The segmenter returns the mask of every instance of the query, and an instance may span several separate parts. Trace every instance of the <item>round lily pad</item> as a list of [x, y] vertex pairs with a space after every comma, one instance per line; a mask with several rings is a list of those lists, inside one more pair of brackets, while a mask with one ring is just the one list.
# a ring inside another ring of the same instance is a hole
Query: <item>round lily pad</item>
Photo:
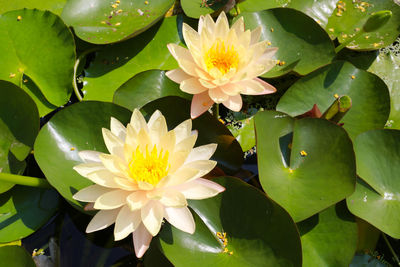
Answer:
[[[0, 80], [0, 172], [3, 172], [17, 174], [22, 174], [25, 168], [26, 164], [24, 160], [27, 157], [33, 146], [34, 141], [39, 130], [39, 115], [35, 104], [33, 101], [25, 92], [15, 85], [9, 82]], [[0, 181], [0, 194], [11, 188], [13, 184]]]
[[42, 189], [16, 185], [10, 190], [0, 195], [0, 243], [4, 243], [19, 240], [33, 233], [48, 221], [58, 208], [59, 200], [57, 192], [54, 190]]
[[255, 121], [258, 161], [259, 175], [261, 184], [267, 195], [287, 210], [296, 222], [303, 220], [338, 202], [353, 193], [354, 189], [356, 174], [355, 159], [351, 141], [344, 129], [324, 119], [307, 118], [296, 120], [286, 114], [274, 111], [265, 111], [255, 115]]
[[[234, 267], [253, 266], [301, 266], [302, 259], [300, 242], [298, 233], [292, 219], [287, 212], [257, 189], [234, 177], [221, 177], [213, 180], [226, 188], [224, 192], [212, 198], [196, 201], [190, 201], [189, 205], [193, 210], [196, 226], [195, 232], [191, 235], [172, 227], [168, 224], [164, 224], [158, 239], [160, 249], [175, 266], [230, 266]], [[226, 234], [225, 245], [222, 238]]]
[[135, 75], [146, 70], [155, 69], [160, 69], [164, 70], [177, 68], [178, 66], [175, 60], [168, 51], [167, 46], [168, 43], [181, 43], [178, 33], [178, 26], [182, 21], [178, 24], [178, 17], [168, 17], [143, 33], [136, 37], [129, 40], [112, 45], [102, 47], [96, 54], [95, 60], [91, 64], [85, 71], [84, 85], [83, 90], [85, 100], [91, 100], [112, 101], [114, 92], [123, 84]]
[[[17, 85], [21, 85], [24, 74], [31, 78], [40, 90], [47, 101], [56, 106], [61, 106], [67, 102], [72, 92], [73, 69], [75, 58], [75, 47], [72, 33], [59, 17], [48, 11], [44, 11], [24, 9], [7, 12], [0, 16], [0, 62], [0, 79], [7, 80], [12, 82]], [[26, 92], [37, 102], [41, 101], [39, 97], [35, 96], [36, 92], [32, 91], [25, 87]]]
[[347, 204], [351, 212], [357, 216], [365, 220], [380, 230], [395, 238], [400, 238], [400, 225], [397, 223], [400, 219], [400, 200], [397, 193], [400, 192], [400, 182], [398, 178], [400, 171], [400, 167], [398, 163], [400, 160], [400, 130], [383, 130], [381, 129], [368, 131], [359, 135], [355, 140], [354, 147], [356, 153], [357, 173], [361, 179], [358, 179], [355, 192], [347, 200]]
[[238, 126], [233, 125], [229, 125], [227, 126], [235, 137], [241, 146], [243, 151], [247, 151], [254, 147], [256, 142], [255, 139], [254, 122], [254, 118], [252, 115], [252, 117], [245, 119], [237, 121]]
[[70, 0], [65, 5], [61, 16], [66, 23], [74, 28], [74, 31], [78, 37], [87, 42], [98, 44], [106, 44], [120, 41], [134, 36], [144, 31], [161, 19], [173, 4], [175, 0], [152, 0], [148, 1], [138, 0], [124, 0], [120, 1], [116, 0], [112, 1], [94, 0], [89, 1], [85, 0]]
[[[193, 120], [193, 125], [192, 129], [198, 131], [198, 138], [195, 146], [205, 145], [211, 143], [218, 143], [217, 149], [211, 159], [212, 159], [218, 162], [217, 166], [227, 173], [232, 175], [239, 171], [243, 162], [243, 152], [237, 140], [232, 135], [228, 129], [218, 120], [213, 117], [209, 112], [205, 112], [203, 115]], [[142, 108], [143, 114], [151, 115], [156, 110], [160, 110], [166, 118], [168, 125], [171, 129], [190, 117], [190, 101], [174, 96], [170, 96], [168, 97], [160, 98], [146, 105]]]
[[356, 251], [357, 246], [358, 232], [357, 225], [352, 214], [348, 212], [345, 202], [341, 202], [315, 215], [308, 219], [297, 224], [300, 233], [303, 252], [303, 266], [317, 266], [321, 267], [340, 266], [349, 266]]
[[193, 18], [198, 18], [202, 15], [204, 15], [212, 13], [216, 11], [217, 11], [223, 7], [228, 3], [228, 0], [181, 0], [180, 2], [183, 10], [186, 15]]
[[31, 255], [22, 247], [18, 246], [7, 246], [3, 247], [0, 247], [0, 262], [1, 262], [3, 266], [12, 267], [36, 267]]
[[25, 8], [32, 9], [48, 10], [54, 13], [55, 14], [60, 15], [67, 0], [53, 0], [49, 1], [37, 0], [20, 0], [16, 1], [2, 1], [0, 8], [0, 14], [8, 11], [21, 9]]
[[276, 108], [277, 110], [288, 114], [292, 116], [297, 116], [303, 114], [311, 109], [315, 103], [323, 114], [335, 100], [335, 95], [349, 95], [352, 101], [352, 106], [340, 122], [345, 124], [343, 126], [353, 140], [359, 134], [370, 129], [383, 128], [387, 120], [390, 110], [390, 98], [388, 89], [385, 83], [377, 76], [366, 71], [357, 68], [347, 62], [341, 61], [337, 61], [314, 72], [298, 81], [290, 87], [280, 100]]
[[102, 128], [110, 129], [110, 118], [113, 117], [119, 120], [125, 125], [128, 123], [132, 113], [128, 110], [124, 108], [111, 103], [99, 102], [82, 102], [74, 104], [60, 111], [52, 117], [48, 123], [40, 130], [34, 145], [35, 154], [35, 159], [51, 185], [56, 188], [61, 195], [75, 207], [82, 208], [82, 203], [71, 198], [79, 190], [92, 184], [92, 182], [78, 174], [73, 167], [83, 162], [77, 152], [84, 150], [95, 150], [107, 153], [102, 134]]
[[288, 5], [291, 1], [289, 0], [267, 0], [269, 1], [261, 0], [247, 0], [243, 1], [240, 1], [237, 5], [238, 9], [242, 12], [252, 12], [279, 7], [284, 7]]
[[260, 25], [262, 29], [260, 40], [268, 40], [271, 47], [278, 47], [278, 50], [274, 56], [275, 59], [279, 60], [279, 64], [262, 76], [268, 78], [280, 76], [292, 71], [302, 75], [307, 74], [318, 68], [331, 62], [335, 55], [334, 46], [327, 33], [311, 18], [299, 11], [288, 8], [277, 8], [251, 13], [244, 12], [239, 15], [244, 17], [246, 29], [254, 29]]
[[165, 96], [179, 96], [184, 98], [191, 99], [192, 96], [185, 93], [179, 89], [179, 85], [165, 76], [165, 71], [155, 70], [150, 70], [137, 74], [125, 83], [114, 93], [113, 102], [119, 105], [127, 108], [131, 110], [135, 108], [139, 108], [152, 101]]

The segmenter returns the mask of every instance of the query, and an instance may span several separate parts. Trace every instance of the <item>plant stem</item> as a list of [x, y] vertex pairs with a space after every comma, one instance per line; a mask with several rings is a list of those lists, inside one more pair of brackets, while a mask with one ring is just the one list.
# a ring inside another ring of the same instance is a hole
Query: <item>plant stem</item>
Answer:
[[212, 108], [212, 112], [214, 117], [218, 120], [219, 118], [219, 104], [217, 103], [213, 105]]
[[398, 266], [399, 265], [400, 267], [400, 261], [394, 250], [391, 245], [385, 234], [382, 231], [382, 235], [386, 243], [394, 258]]
[[18, 175], [8, 173], [4, 173], [0, 172], [0, 181], [8, 182], [16, 184], [34, 187], [47, 188], [52, 188], [52, 187], [48, 182], [46, 179], [34, 177]]
[[99, 49], [100, 48], [96, 47], [87, 50], [80, 54], [76, 61], [74, 65], [73, 82], [73, 84], [74, 92], [78, 100], [82, 102], [83, 98], [80, 93], [78, 88], [77, 81], [77, 70], [82, 59], [86, 57], [89, 54]]
[[337, 47], [335, 49], [335, 53], [338, 53], [350, 43], [364, 33], [364, 30], [362, 29], [361, 28], [359, 32], [358, 32], [352, 37], [348, 39]]

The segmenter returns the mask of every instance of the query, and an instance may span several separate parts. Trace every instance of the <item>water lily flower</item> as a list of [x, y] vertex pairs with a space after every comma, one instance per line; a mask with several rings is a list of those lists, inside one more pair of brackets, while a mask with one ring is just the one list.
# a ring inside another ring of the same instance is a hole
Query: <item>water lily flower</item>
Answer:
[[276, 91], [274, 87], [257, 77], [268, 71], [275, 66], [277, 61], [272, 58], [278, 48], [268, 48], [268, 40], [258, 42], [261, 35], [261, 26], [252, 31], [245, 30], [243, 17], [239, 18], [230, 29], [226, 15], [222, 12], [215, 23], [210, 15], [200, 17], [197, 32], [185, 23], [183, 25], [183, 36], [188, 49], [175, 44], [168, 44], [169, 51], [177, 61], [180, 68], [168, 71], [165, 75], [180, 85], [180, 90], [193, 95], [191, 107], [191, 117], [196, 118], [206, 111], [215, 103], [221, 103], [229, 109], [239, 111], [242, 106], [242, 99], [240, 94], [249, 95], [260, 95], [272, 93]]
[[101, 153], [96, 151], [80, 151], [79, 155], [85, 163], [73, 167], [80, 174], [96, 184], [82, 189], [72, 197], [76, 200], [93, 203], [93, 208], [99, 210], [86, 228], [87, 233], [103, 229], [115, 223], [114, 232], [115, 240], [120, 240], [132, 233], [135, 252], [137, 257], [141, 258], [148, 248], [152, 237], [159, 233], [164, 217], [170, 224], [183, 231], [192, 234], [195, 230], [195, 224], [186, 199], [203, 199], [212, 197], [223, 191], [224, 187], [202, 177], [215, 167], [216, 162], [210, 159], [216, 149], [217, 144], [209, 144], [193, 148], [197, 138], [197, 131], [192, 131], [192, 121], [188, 119], [177, 126], [172, 130], [168, 131], [165, 118], [160, 111], [155, 111], [147, 122], [139, 111], [135, 109], [132, 115], [130, 123], [125, 128], [116, 118], [111, 118], [111, 125], [110, 130], [103, 128], [102, 131], [105, 144], [110, 154]]

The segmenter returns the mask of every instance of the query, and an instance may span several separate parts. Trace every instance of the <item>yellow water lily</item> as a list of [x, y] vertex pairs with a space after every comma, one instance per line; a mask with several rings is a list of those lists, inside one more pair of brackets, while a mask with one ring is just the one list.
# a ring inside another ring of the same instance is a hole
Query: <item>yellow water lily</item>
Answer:
[[169, 131], [164, 117], [160, 111], [155, 111], [147, 122], [139, 111], [135, 109], [132, 115], [130, 123], [125, 127], [116, 118], [111, 118], [110, 130], [103, 128], [102, 131], [105, 144], [110, 154], [93, 151], [80, 151], [79, 155], [85, 163], [73, 167], [79, 174], [96, 183], [79, 191], [72, 197], [77, 200], [92, 203], [93, 208], [99, 210], [87, 227], [86, 232], [91, 232], [103, 229], [115, 223], [114, 232], [115, 240], [120, 240], [132, 233], [136, 256], [141, 258], [149, 246], [152, 237], [158, 234], [164, 218], [175, 227], [188, 233], [193, 233], [195, 229], [195, 224], [191, 213], [188, 207], [187, 199], [203, 199], [212, 197], [223, 191], [224, 187], [202, 177], [215, 167], [216, 162], [210, 159], [216, 149], [217, 144], [211, 144], [194, 147], [197, 137], [197, 131], [192, 131], [192, 121], [188, 119]]
[[268, 40], [259, 42], [262, 31], [261, 26], [252, 31], [245, 30], [243, 17], [239, 18], [230, 29], [226, 14], [222, 12], [215, 23], [210, 15], [200, 16], [197, 32], [184, 22], [182, 31], [184, 39], [188, 49], [175, 44], [168, 44], [169, 51], [177, 61], [180, 68], [169, 71], [166, 74], [170, 79], [180, 84], [180, 90], [193, 95], [191, 107], [191, 117], [195, 118], [205, 112], [215, 103], [221, 103], [228, 108], [234, 111], [239, 111], [242, 106], [242, 99], [240, 94], [249, 95], [259, 95], [272, 93], [276, 91], [275, 87], [256, 77], [265, 73], [275, 66], [277, 61], [272, 58], [278, 48], [268, 48]]

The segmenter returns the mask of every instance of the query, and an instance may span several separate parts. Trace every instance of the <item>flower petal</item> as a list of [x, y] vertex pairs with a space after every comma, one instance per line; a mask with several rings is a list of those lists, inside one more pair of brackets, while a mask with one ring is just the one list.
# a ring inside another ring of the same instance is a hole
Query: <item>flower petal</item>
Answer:
[[120, 209], [118, 208], [119, 209], [107, 210], [101, 210], [97, 212], [88, 225], [86, 229], [86, 233], [90, 233], [96, 231], [104, 229], [114, 223]]
[[176, 143], [176, 134], [174, 130], [171, 130], [161, 137], [160, 144], [160, 149], [163, 149], [163, 151], [173, 151]]
[[186, 73], [181, 69], [177, 68], [179, 69], [174, 69], [166, 72], [165, 75], [170, 79], [175, 82], [180, 84], [182, 82], [185, 80], [192, 78], [194, 76], [191, 76]]
[[114, 188], [118, 188], [120, 187], [114, 180], [115, 175], [106, 169], [102, 170], [101, 170], [89, 173], [86, 177], [95, 183], [105, 187]]
[[95, 209], [107, 210], [119, 208], [127, 203], [126, 199], [127, 197], [131, 192], [119, 189], [105, 193], [96, 199], [94, 206]]
[[146, 153], [146, 148], [151, 150], [153, 144], [148, 133], [149, 132], [144, 129], [141, 129], [138, 134], [137, 138], [137, 142], [139, 146], [141, 151], [143, 154]]
[[183, 194], [178, 191], [174, 190], [167, 190], [169, 191], [165, 191], [160, 200], [159, 200], [162, 205], [169, 207], [183, 207], [187, 206], [187, 202], [186, 199]]
[[147, 250], [149, 248], [151, 240], [152, 240], [152, 236], [149, 232], [145, 227], [143, 223], [139, 225], [139, 226], [132, 234], [135, 252], [137, 258], [141, 258]]
[[222, 88], [216, 87], [218, 88], [210, 89], [208, 92], [211, 99], [216, 103], [220, 103], [227, 100], [230, 97], [224, 93], [221, 89]]
[[212, 160], [196, 160], [198, 161], [193, 161], [188, 163], [183, 166], [183, 168], [191, 168], [199, 170], [201, 172], [196, 176], [199, 177], [200, 177], [208, 173], [213, 169], [214, 169], [217, 164], [217, 162]]
[[127, 205], [122, 207], [118, 214], [116, 218], [114, 230], [114, 237], [115, 241], [121, 240], [128, 236], [128, 235], [136, 230], [141, 223], [141, 216], [140, 211], [131, 211], [129, 207]]
[[206, 160], [210, 159], [213, 154], [215, 153], [217, 146], [217, 144], [209, 144], [201, 146], [200, 146], [193, 148], [186, 160], [185, 163], [185, 164], [191, 162], [199, 160]]
[[191, 94], [198, 94], [208, 90], [208, 88], [203, 86], [199, 81], [199, 79], [197, 78], [189, 78], [191, 79], [184, 80], [180, 85], [180, 89], [184, 92]]
[[227, 95], [230, 96], [234, 96], [240, 94], [241, 88], [238, 83], [229, 83], [220, 87], [223, 92]]
[[144, 129], [147, 133], [148, 129], [147, 124], [142, 114], [138, 109], [134, 109], [134, 110], [131, 117], [130, 124], [132, 126], [136, 133], [137, 133], [142, 129]]
[[237, 36], [239, 36], [244, 32], [245, 28], [244, 21], [243, 17], [241, 17], [232, 25], [231, 30], [234, 30], [235, 31]]
[[169, 159], [170, 166], [170, 170], [168, 170], [172, 173], [176, 171], [185, 161], [187, 157], [190, 153], [197, 139], [197, 132], [196, 132], [180, 142], [175, 146], [174, 151], [171, 155]]
[[260, 38], [262, 32], [262, 28], [263, 27], [259, 26], [257, 28], [251, 31], [251, 39], [250, 43], [251, 45], [257, 43]]
[[119, 138], [115, 135], [109, 130], [104, 128], [102, 128], [102, 131], [105, 144], [109, 152], [114, 155], [118, 156], [121, 158], [125, 157], [124, 156], [123, 151], [124, 141]]
[[194, 70], [198, 67], [197, 66], [189, 50], [183, 47], [173, 43], [171, 43], [167, 45], [167, 47], [172, 55], [176, 60], [177, 61], [180, 68], [189, 75], [194, 76], [196, 76], [196, 71]]
[[99, 155], [102, 153], [97, 151], [83, 150], [85, 151], [80, 151], [78, 154], [83, 161], [87, 163], [92, 163], [96, 162], [100, 163], [101, 161], [99, 157]]
[[178, 185], [183, 183], [199, 175], [200, 171], [194, 168], [184, 167], [182, 167], [173, 173], [170, 173], [169, 175], [165, 177], [157, 184], [157, 188], [168, 187]]
[[197, 199], [197, 200], [209, 198], [214, 196], [221, 192], [222, 192], [226, 189], [224, 187], [216, 183], [206, 179], [200, 178], [196, 179], [188, 182], [180, 187], [179, 190], [187, 199]]
[[190, 119], [184, 121], [174, 128], [173, 130], [175, 133], [175, 138], [177, 144], [191, 135], [192, 127], [192, 120]]
[[126, 130], [127, 128], [125, 142], [125, 146], [128, 145], [132, 147], [133, 149], [137, 149], [136, 148], [138, 144], [137, 141], [137, 137], [138, 133], [135, 129], [131, 124], [128, 124]]
[[162, 137], [163, 136], [168, 132], [167, 126], [165, 118], [158, 109], [152, 115], [149, 120], [148, 124], [149, 132], [150, 139], [151, 139], [153, 144], [159, 144]]
[[139, 189], [137, 184], [130, 179], [132, 178], [114, 177], [114, 180], [116, 184], [118, 184], [121, 189], [129, 191], [134, 191]]
[[162, 222], [164, 215], [164, 210], [163, 206], [157, 201], [153, 200], [146, 205], [141, 209], [141, 215], [142, 221], [146, 228], [150, 233], [153, 236], [157, 235], [160, 230]]
[[200, 38], [200, 34], [188, 25], [189, 24], [183, 23], [182, 28], [182, 33], [186, 44], [189, 49], [190, 50], [194, 49], [195, 50], [199, 50]]
[[240, 111], [240, 110], [242, 106], [242, 99], [239, 93], [238, 95], [232, 96], [229, 97], [226, 101], [222, 102], [223, 105], [229, 109], [236, 112]]
[[122, 140], [125, 140], [126, 133], [126, 129], [122, 123], [118, 120], [113, 117], [111, 117], [110, 129], [112, 133]]
[[146, 192], [142, 191], [137, 191], [132, 193], [126, 198], [127, 202], [127, 203], [132, 211], [140, 209], [147, 204], [149, 200], [146, 195]]
[[108, 188], [95, 184], [93, 185], [91, 185], [82, 189], [72, 196], [75, 200], [86, 202], [95, 202], [97, 198], [104, 194], [113, 190], [113, 189]]
[[186, 232], [190, 234], [193, 234], [195, 230], [195, 223], [192, 215], [190, 211], [187, 207], [178, 208], [172, 207], [165, 207], [165, 217], [168, 222], [180, 230]]
[[268, 94], [276, 92], [276, 88], [271, 85], [268, 83], [258, 78], [255, 78], [255, 79], [243, 82], [240, 84], [243, 84], [243, 88], [241, 92], [242, 94], [249, 95], [259, 95]]
[[84, 164], [80, 164], [73, 167], [74, 170], [78, 172], [81, 176], [87, 177], [88, 174], [93, 172], [101, 170], [105, 170], [105, 168], [103, 164], [101, 163], [82, 163]]
[[225, 12], [221, 12], [217, 19], [215, 26], [214, 34], [215, 38], [220, 38], [225, 39], [229, 31], [229, 25]]
[[214, 102], [210, 97], [207, 90], [204, 92], [199, 94], [195, 94], [192, 99], [191, 106], [191, 118], [194, 119], [198, 117], [208, 110], [214, 103]]
[[124, 161], [120, 158], [116, 156], [108, 154], [102, 154], [101, 153], [100, 158], [105, 167], [111, 172], [118, 176], [122, 176], [123, 177], [127, 175], [127, 171], [128, 171], [127, 167]]

